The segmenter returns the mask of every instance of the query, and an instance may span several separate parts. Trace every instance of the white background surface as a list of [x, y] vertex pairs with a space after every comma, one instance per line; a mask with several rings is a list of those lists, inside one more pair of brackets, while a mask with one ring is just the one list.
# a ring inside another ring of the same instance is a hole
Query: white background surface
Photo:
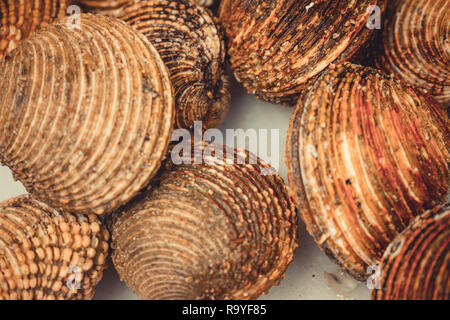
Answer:
[[[347, 277], [321, 252], [301, 224], [299, 231], [300, 244], [293, 262], [288, 269], [285, 280], [281, 282], [280, 286], [273, 287], [263, 299], [370, 299], [370, 292], [365, 283], [358, 283]], [[233, 129], [279, 129], [279, 143], [280, 163], [279, 172], [287, 183], [287, 170], [284, 160], [286, 134], [292, 109], [263, 102], [245, 93], [244, 89], [238, 83], [233, 83], [232, 96], [232, 105], [229, 115], [221, 127], [223, 131], [228, 128]], [[94, 299], [138, 299], [119, 279], [111, 264], [105, 272], [104, 277], [97, 288]], [[19, 182], [14, 182], [9, 169], [5, 167], [0, 167], [0, 201], [25, 193], [23, 186]], [[324, 273], [330, 273], [340, 278], [342, 282], [338, 285], [334, 282], [326, 281]]]

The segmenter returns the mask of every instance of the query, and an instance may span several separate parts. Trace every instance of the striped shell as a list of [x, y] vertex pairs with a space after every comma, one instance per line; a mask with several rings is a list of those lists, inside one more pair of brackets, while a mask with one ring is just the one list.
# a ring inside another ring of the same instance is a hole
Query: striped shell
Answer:
[[99, 15], [81, 14], [81, 30], [71, 28], [65, 19], [46, 27], [23, 42], [13, 53], [0, 63], [0, 161], [12, 169], [15, 178], [23, 183], [29, 192], [37, 198], [57, 209], [64, 209], [70, 212], [100, 214], [114, 210], [129, 200], [150, 181], [159, 167], [168, 147], [174, 116], [174, 102], [168, 71], [156, 50], [144, 37], [121, 21]]
[[[217, 145], [215, 153], [204, 147], [196, 150], [196, 155], [201, 155], [202, 150], [211, 155], [204, 164], [186, 164], [174, 165], [171, 161], [167, 163], [155, 187], [147, 190], [136, 200], [118, 213], [122, 215], [114, 225], [112, 233], [113, 261], [121, 279], [142, 299], [256, 299], [280, 281], [292, 259], [297, 245], [297, 215], [282, 179], [277, 175], [261, 175], [260, 169], [270, 167], [259, 160], [249, 163], [249, 153], [231, 149], [235, 156], [248, 164], [225, 164], [218, 155], [224, 147]], [[191, 156], [182, 159], [191, 161]]]
[[450, 0], [397, 0], [393, 2], [395, 9], [388, 25], [384, 32], [382, 53], [377, 56], [378, 66], [388, 73], [393, 74], [396, 78], [404, 80], [413, 85], [424, 90], [434, 96], [436, 100], [446, 106], [450, 106]]
[[91, 214], [86, 216], [58, 212], [28, 196], [21, 196], [0, 203], [0, 300], [22, 300], [36, 299], [40, 300], [69, 299], [89, 299], [93, 297], [95, 287], [102, 277], [108, 249], [108, 233], [96, 216]]
[[52, 22], [57, 18], [65, 16], [67, 6], [69, 1], [65, 0], [24, 0], [18, 1], [4, 0], [0, 0], [0, 59], [17, 47], [18, 43], [29, 36], [29, 35], [40, 27]]
[[333, 63], [355, 59], [361, 55], [366, 43], [375, 32], [365, 26], [373, 16], [372, 8], [376, 5], [383, 11], [387, 0], [363, 0], [359, 1], [347, 0], [336, 1], [284, 0], [221, 0], [219, 18], [225, 29], [228, 40], [228, 51], [232, 68], [238, 81], [243, 83], [249, 92], [266, 101], [291, 105], [295, 104], [307, 82]]
[[372, 298], [376, 300], [450, 300], [450, 204], [443, 205], [427, 212], [418, 218], [392, 242], [384, 254], [381, 262], [380, 271], [381, 278], [379, 284], [379, 289], [372, 292]]
[[205, 129], [215, 127], [223, 120], [229, 109], [230, 103], [229, 85], [227, 76], [225, 72], [225, 56], [226, 52], [222, 35], [216, 27], [216, 20], [207, 9], [194, 5], [185, 4], [184, 2], [151, 0], [143, 1], [122, 8], [118, 14], [118, 17], [145, 35], [152, 43], [160, 54], [169, 70], [176, 97], [176, 127], [187, 128], [193, 127], [195, 121], [202, 121]]
[[449, 120], [437, 103], [410, 87], [372, 69], [346, 63], [328, 71], [309, 87], [307, 93], [299, 101], [291, 118], [287, 144], [287, 159], [290, 187], [308, 231], [326, 254], [359, 281], [367, 278], [366, 269], [378, 262], [386, 248], [399, 232], [406, 228], [414, 217], [445, 200], [450, 183], [450, 131]]

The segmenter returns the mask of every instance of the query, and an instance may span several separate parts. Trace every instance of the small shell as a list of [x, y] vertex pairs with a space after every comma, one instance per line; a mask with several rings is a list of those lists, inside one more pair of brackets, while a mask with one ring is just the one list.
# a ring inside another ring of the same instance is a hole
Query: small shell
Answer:
[[374, 33], [374, 29], [369, 29], [366, 25], [374, 13], [372, 9], [375, 5], [379, 6], [380, 12], [384, 11], [386, 0], [362, 0], [358, 1], [348, 0], [333, 1], [287, 0], [221, 0], [219, 18], [225, 29], [228, 40], [228, 52], [230, 56], [231, 66], [238, 81], [243, 83], [249, 92], [267, 101], [291, 105], [295, 104], [306, 83], [332, 64], [356, 58]]
[[35, 200], [28, 196], [22, 196], [0, 203], [0, 300], [23, 300], [36, 299], [40, 300], [55, 299], [91, 299], [94, 294], [94, 288], [101, 279], [105, 268], [105, 259], [108, 249], [108, 233], [95, 215], [84, 216], [58, 212], [44, 204]]
[[[204, 152], [213, 156], [202, 158], [208, 163], [175, 165], [168, 161], [156, 185], [145, 191], [132, 203], [116, 214], [122, 215], [113, 226], [113, 261], [121, 279], [142, 299], [255, 299], [279, 283], [292, 260], [297, 243], [297, 215], [282, 179], [277, 175], [260, 175], [261, 166], [267, 170], [271, 167], [254, 158], [254, 164], [249, 164], [250, 153], [213, 145], [208, 148], [217, 148], [215, 154], [204, 145], [194, 153], [199, 156]], [[226, 155], [227, 151], [247, 164], [226, 164], [218, 154], [222, 151]], [[192, 162], [198, 156], [181, 158]]]
[[18, 43], [29, 36], [29, 35], [40, 27], [52, 22], [57, 18], [65, 16], [68, 3], [66, 0], [24, 0], [20, 1], [0, 0], [0, 59], [17, 47]]
[[449, 42], [450, 18], [450, 0], [403, 0], [393, 2], [396, 6], [390, 21], [384, 31], [382, 54], [377, 55], [377, 62], [378, 66], [394, 76], [428, 92], [439, 102], [446, 106], [450, 106], [450, 46]]
[[230, 103], [229, 85], [225, 70], [225, 56], [226, 52], [222, 33], [216, 28], [216, 20], [207, 9], [181, 2], [153, 0], [149, 1], [139, 1], [138, 3], [126, 6], [119, 10], [118, 17], [145, 35], [152, 43], [158, 51], [169, 70], [176, 97], [176, 127], [185, 128], [192, 128], [195, 121], [202, 121], [205, 129], [215, 127], [223, 120], [229, 109]]
[[385, 249], [398, 233], [408, 226], [414, 217], [445, 200], [450, 183], [450, 142], [449, 120], [437, 102], [410, 87], [372, 69], [346, 63], [324, 73], [308, 90], [304, 97], [300, 99], [292, 116], [287, 141], [287, 159], [290, 187], [301, 216], [309, 232], [325, 253], [358, 280], [365, 280], [368, 276], [365, 270], [379, 261]]
[[32, 195], [55, 208], [80, 213], [102, 213], [112, 211], [131, 199], [137, 192], [149, 183], [159, 167], [168, 147], [174, 119], [174, 100], [168, 72], [157, 51], [143, 36], [119, 20], [98, 15], [81, 14], [81, 29], [72, 29], [66, 18], [42, 29], [26, 40], [0, 64], [0, 161], [12, 169], [16, 179], [21, 181]]
[[431, 210], [420, 216], [390, 244], [383, 256], [380, 267], [380, 289], [372, 291], [372, 298], [376, 300], [450, 300], [450, 203]]

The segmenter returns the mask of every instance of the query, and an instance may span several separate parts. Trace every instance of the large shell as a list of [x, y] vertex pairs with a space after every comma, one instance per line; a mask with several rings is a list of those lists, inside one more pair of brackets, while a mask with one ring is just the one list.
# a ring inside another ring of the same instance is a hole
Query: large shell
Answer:
[[194, 5], [190, 5], [183, 2], [150, 0], [152, 1], [141, 1], [122, 8], [117, 16], [145, 35], [157, 49], [169, 70], [176, 97], [176, 127], [189, 128], [193, 127], [195, 121], [202, 121], [204, 128], [215, 127], [223, 120], [230, 106], [230, 99], [228, 79], [225, 73], [225, 56], [226, 52], [222, 33], [216, 28], [216, 20], [207, 9]]
[[365, 26], [374, 13], [371, 6], [378, 5], [381, 13], [385, 8], [386, 0], [343, 0], [339, 1], [281, 0], [268, 1], [264, 0], [221, 0], [219, 15], [228, 39], [228, 52], [230, 56], [231, 66], [238, 81], [242, 82], [248, 91], [267, 101], [291, 105], [295, 103], [303, 90], [307, 81], [313, 78], [333, 63], [349, 60], [360, 54], [360, 50], [372, 35], [374, 30]]
[[325, 253], [357, 279], [365, 280], [367, 267], [377, 264], [385, 249], [398, 233], [408, 226], [413, 217], [445, 200], [450, 183], [450, 142], [449, 120], [438, 103], [410, 87], [372, 69], [345, 63], [323, 74], [300, 100], [291, 118], [287, 144], [287, 160], [291, 190], [309, 232]]
[[108, 249], [108, 233], [94, 214], [86, 216], [60, 213], [28, 196], [21, 196], [0, 203], [0, 300], [45, 299], [89, 299], [93, 297], [95, 287], [102, 277]]
[[377, 55], [378, 66], [387, 72], [393, 74], [396, 78], [404, 80], [413, 85], [423, 89], [434, 96], [438, 101], [446, 106], [450, 106], [450, 45], [449, 41], [450, 33], [450, 0], [397, 0], [392, 2], [395, 7], [394, 13], [384, 31], [382, 54]]
[[380, 267], [379, 289], [372, 292], [372, 298], [378, 300], [450, 300], [450, 203], [433, 209], [419, 217], [403, 232], [392, 242], [384, 254]]
[[17, 47], [18, 43], [27, 37], [38, 28], [54, 21], [56, 18], [65, 16], [67, 7], [69, 0], [24, 0], [20, 1], [0, 0], [0, 59]]
[[57, 209], [65, 209], [70, 212], [101, 214], [115, 209], [129, 200], [146, 185], [159, 167], [168, 147], [174, 118], [174, 100], [168, 72], [158, 53], [145, 37], [119, 20], [98, 15], [81, 14], [81, 29], [72, 29], [65, 19], [42, 29], [26, 40], [0, 64], [0, 161], [11, 168], [16, 179], [20, 180], [31, 194]]
[[[140, 297], [146, 299], [255, 299], [281, 280], [287, 267], [292, 260], [297, 243], [297, 215], [282, 179], [277, 175], [261, 175], [260, 168], [270, 169], [268, 165], [258, 161], [248, 165], [249, 153], [231, 149], [235, 156], [248, 164], [226, 164], [213, 152], [207, 163], [175, 165], [168, 161], [156, 187], [144, 192], [139, 199], [121, 211], [122, 215], [115, 224], [112, 232], [113, 262], [122, 280]], [[224, 150], [221, 145], [216, 151]]]

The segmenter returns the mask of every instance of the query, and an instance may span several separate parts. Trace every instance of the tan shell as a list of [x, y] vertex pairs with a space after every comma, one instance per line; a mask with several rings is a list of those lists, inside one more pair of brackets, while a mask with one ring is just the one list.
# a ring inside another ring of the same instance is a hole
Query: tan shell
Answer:
[[380, 267], [380, 274], [379, 289], [372, 292], [372, 298], [376, 300], [450, 300], [450, 203], [439, 207], [425, 213], [419, 217], [390, 244], [383, 256]]
[[[217, 153], [206, 151], [210, 156], [207, 163], [175, 165], [168, 161], [156, 185], [143, 192], [134, 202], [117, 213], [122, 215], [114, 225], [112, 233], [113, 263], [121, 278], [142, 299], [256, 299], [280, 281], [292, 259], [297, 245], [297, 215], [282, 179], [277, 175], [261, 175], [260, 168], [271, 168], [259, 160], [248, 165], [249, 153], [231, 149], [231, 153], [248, 164], [227, 164], [217, 159]], [[217, 146], [219, 151], [227, 152], [223, 146]], [[206, 150], [204, 145], [199, 154]], [[191, 155], [184, 158], [191, 161]]]
[[216, 20], [208, 10], [198, 6], [175, 1], [167, 1], [149, 0], [126, 6], [119, 10], [118, 17], [145, 35], [152, 43], [158, 51], [169, 70], [176, 97], [176, 127], [185, 128], [192, 128], [195, 121], [202, 121], [205, 129], [215, 127], [221, 123], [229, 109], [230, 103], [229, 84], [225, 69], [225, 56], [226, 52], [222, 34], [216, 26]]
[[437, 102], [402, 83], [397, 82], [373, 69], [346, 63], [324, 73], [308, 90], [298, 103], [291, 119], [287, 143], [287, 159], [290, 187], [308, 231], [326, 254], [358, 280], [367, 280], [367, 267], [377, 264], [385, 249], [398, 233], [408, 226], [414, 217], [444, 201], [450, 184], [450, 130], [449, 120]]
[[23, 183], [29, 192], [39, 199], [57, 209], [64, 209], [70, 212], [101, 214], [115, 209], [129, 200], [141, 189], [146, 186], [157, 170], [167, 150], [174, 118], [174, 100], [168, 72], [157, 51], [143, 36], [119, 20], [97, 15], [81, 14], [81, 30], [71, 28], [65, 19], [42, 29], [26, 40], [0, 64], [0, 161], [12, 169], [15, 178]]
[[57, 18], [65, 16], [67, 6], [70, 1], [66, 0], [21, 0], [23, 1], [0, 0], [0, 59], [17, 47], [18, 43], [29, 36], [29, 35], [40, 27], [52, 22]]
[[435, 99], [445, 106], [450, 106], [450, 0], [397, 0], [392, 2], [395, 7], [390, 21], [384, 31], [382, 53], [377, 55], [378, 65], [385, 71], [433, 95]]
[[14, 300], [43, 299], [47, 300], [62, 299], [89, 299], [93, 297], [95, 287], [102, 277], [108, 250], [108, 233], [96, 216], [92, 214], [87, 216], [60, 213], [28, 196], [21, 196], [0, 203], [0, 300]]
[[362, 0], [358, 1], [348, 0], [335, 1], [287, 0], [221, 0], [219, 18], [226, 31], [231, 66], [238, 81], [243, 83], [249, 92], [264, 100], [290, 105], [294, 105], [308, 81], [316, 76], [333, 63], [351, 60], [360, 55], [366, 43], [375, 32], [365, 26], [372, 16], [371, 6], [378, 5], [383, 12], [387, 0]]

